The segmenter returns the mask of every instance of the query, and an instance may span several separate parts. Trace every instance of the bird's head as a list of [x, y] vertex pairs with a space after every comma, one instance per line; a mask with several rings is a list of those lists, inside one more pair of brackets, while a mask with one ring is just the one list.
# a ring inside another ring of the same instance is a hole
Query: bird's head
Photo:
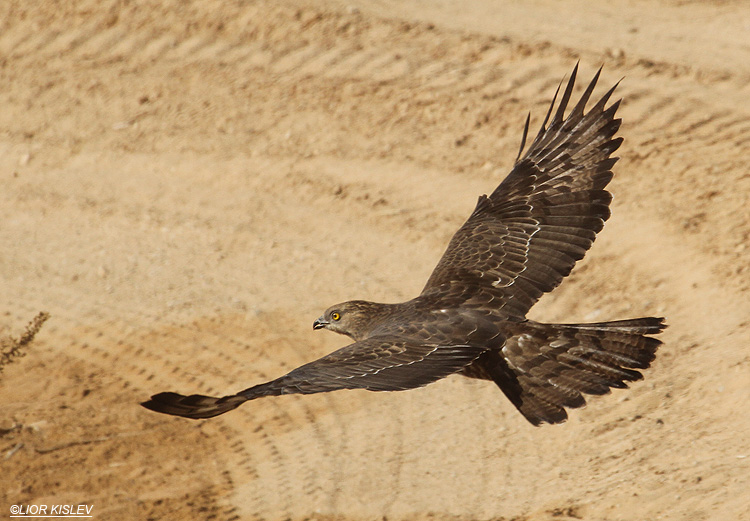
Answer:
[[366, 338], [372, 329], [374, 322], [380, 315], [381, 308], [384, 304], [379, 304], [363, 301], [349, 301], [329, 307], [313, 324], [313, 329], [320, 329], [324, 328], [334, 332], [346, 335], [352, 338], [356, 341]]

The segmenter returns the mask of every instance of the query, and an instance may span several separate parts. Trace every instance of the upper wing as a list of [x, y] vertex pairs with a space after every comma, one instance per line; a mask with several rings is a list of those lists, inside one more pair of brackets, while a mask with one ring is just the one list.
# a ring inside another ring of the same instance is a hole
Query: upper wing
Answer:
[[389, 337], [371, 337], [338, 350], [317, 360], [304, 365], [275, 380], [246, 389], [236, 394], [218, 398], [200, 395], [186, 396], [171, 392], [154, 395], [143, 406], [154, 411], [192, 418], [209, 418], [233, 409], [246, 401], [265, 396], [288, 394], [308, 394], [345, 389], [365, 389], [375, 391], [389, 391], [404, 390], [423, 386], [461, 370], [478, 358], [485, 348], [466, 345], [447, 346], [423, 344]]
[[[550, 122], [557, 92], [539, 132], [522, 159], [518, 160], [511, 172], [490, 196], [482, 195], [472, 215], [453, 237], [445, 253], [424, 288], [422, 296], [436, 298], [445, 303], [483, 306], [490, 303], [510, 316], [523, 317], [540, 296], [558, 286], [590, 247], [609, 215], [610, 193], [604, 189], [612, 177], [611, 168], [618, 159], [610, 156], [621, 144], [623, 138], [613, 138], [622, 120], [613, 118], [620, 102], [604, 108], [616, 86], [611, 89], [585, 114], [584, 108], [598, 80], [598, 72], [566, 119], [563, 115], [571, 95], [577, 71], [576, 65], [556, 111]], [[523, 151], [529, 123], [527, 118], [521, 146]]]

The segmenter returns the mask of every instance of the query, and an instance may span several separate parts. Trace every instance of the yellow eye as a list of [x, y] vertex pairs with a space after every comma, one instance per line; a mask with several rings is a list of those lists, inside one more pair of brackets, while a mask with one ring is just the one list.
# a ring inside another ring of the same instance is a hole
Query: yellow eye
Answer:
[[332, 320], [337, 321], [341, 318], [340, 314], [338, 312], [334, 312], [330, 314], [332, 315], [331, 316]]

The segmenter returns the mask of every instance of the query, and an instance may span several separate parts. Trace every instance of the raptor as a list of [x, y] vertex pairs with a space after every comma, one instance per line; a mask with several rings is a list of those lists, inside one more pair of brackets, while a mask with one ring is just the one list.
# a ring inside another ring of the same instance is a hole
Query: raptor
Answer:
[[613, 176], [612, 169], [618, 159], [612, 156], [623, 140], [616, 136], [622, 120], [614, 118], [621, 101], [608, 104], [617, 84], [586, 110], [601, 71], [597, 72], [573, 108], [564, 116], [576, 81], [576, 65], [555, 109], [559, 86], [537, 136], [525, 151], [530, 118], [526, 119], [520, 150], [511, 172], [490, 195], [481, 195], [473, 212], [453, 237], [420, 295], [404, 303], [388, 304], [357, 300], [331, 306], [313, 324], [314, 329], [326, 329], [349, 336], [353, 343], [278, 378], [223, 397], [160, 392], [141, 405], [153, 411], [190, 418], [208, 418], [220, 415], [252, 399], [285, 394], [308, 394], [347, 389], [398, 391], [420, 387], [453, 374], [493, 381], [531, 424], [564, 422], [567, 418], [567, 409], [585, 405], [584, 394], [602, 395], [642, 378], [641, 370], [649, 367], [661, 342], [652, 336], [666, 328], [663, 318], [652, 317], [582, 324], [547, 324], [526, 319], [526, 314], [542, 295], [558, 286], [587, 252], [610, 214], [611, 194], [605, 189]]

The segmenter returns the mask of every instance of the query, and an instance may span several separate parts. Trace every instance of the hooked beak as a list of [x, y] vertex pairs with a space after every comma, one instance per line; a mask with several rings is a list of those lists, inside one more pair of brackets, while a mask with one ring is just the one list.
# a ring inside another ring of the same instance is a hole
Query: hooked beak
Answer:
[[313, 325], [313, 329], [315, 330], [319, 329], [324, 328], [330, 323], [322, 317], [321, 317], [314, 321]]

